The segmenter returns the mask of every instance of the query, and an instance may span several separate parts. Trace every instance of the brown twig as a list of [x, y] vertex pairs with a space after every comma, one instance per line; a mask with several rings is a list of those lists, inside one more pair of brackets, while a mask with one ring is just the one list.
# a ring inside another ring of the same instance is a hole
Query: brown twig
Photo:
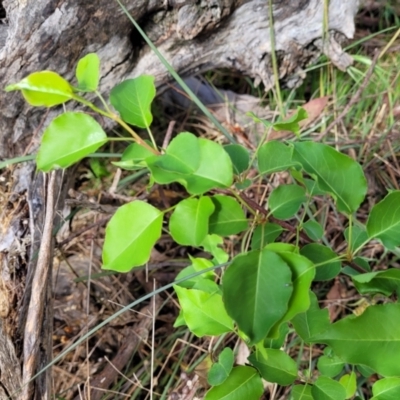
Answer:
[[356, 92], [352, 97], [348, 103], [340, 114], [314, 141], [319, 141], [340, 121], [344, 118], [354, 104], [359, 101], [362, 93], [366, 87], [369, 82], [372, 75], [380, 54], [378, 51], [376, 51], [374, 57], [368, 70], [364, 77], [363, 81]]
[[49, 181], [47, 187], [47, 196], [45, 218], [41, 243], [38, 255], [38, 259], [35, 272], [32, 283], [32, 293], [29, 305], [24, 333], [23, 356], [24, 354], [23, 369], [23, 382], [24, 386], [22, 395], [19, 399], [28, 400], [32, 398], [33, 382], [30, 382], [35, 373], [39, 351], [41, 347], [41, 340], [40, 336], [42, 328], [43, 318], [45, 303], [45, 296], [47, 291], [44, 286], [48, 283], [48, 276], [51, 263], [53, 234], [52, 233], [55, 208], [55, 193], [56, 171], [50, 172]]
[[176, 121], [172, 120], [171, 122], [170, 120], [168, 127], [163, 143], [162, 148], [165, 149], [166, 149], [169, 143], [170, 142], [174, 127], [176, 123]]

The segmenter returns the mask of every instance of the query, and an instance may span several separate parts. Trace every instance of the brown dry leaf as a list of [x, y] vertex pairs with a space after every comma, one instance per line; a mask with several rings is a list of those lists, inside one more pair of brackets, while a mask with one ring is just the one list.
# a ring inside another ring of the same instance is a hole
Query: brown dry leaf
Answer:
[[327, 300], [330, 300], [328, 308], [330, 320], [332, 322], [336, 319], [339, 314], [341, 310], [341, 308], [337, 302], [337, 300], [341, 300], [341, 285], [339, 279], [335, 279], [334, 285], [332, 286], [327, 295]]
[[[329, 100], [330, 96], [326, 96], [324, 97], [318, 98], [311, 100], [303, 105], [302, 104], [302, 108], [306, 110], [308, 117], [305, 119], [299, 122], [300, 128], [303, 128], [308, 126], [320, 117]], [[269, 140], [275, 140], [280, 139], [293, 134], [292, 132], [288, 131], [278, 131], [272, 130], [269, 136]], [[293, 110], [288, 113], [287, 118], [290, 118], [297, 110]]]
[[321, 115], [329, 100], [330, 96], [323, 96], [325, 97], [318, 98], [311, 100], [303, 105], [302, 108], [306, 110], [308, 117], [304, 120], [299, 123], [300, 127], [302, 128], [309, 125], [313, 122]]

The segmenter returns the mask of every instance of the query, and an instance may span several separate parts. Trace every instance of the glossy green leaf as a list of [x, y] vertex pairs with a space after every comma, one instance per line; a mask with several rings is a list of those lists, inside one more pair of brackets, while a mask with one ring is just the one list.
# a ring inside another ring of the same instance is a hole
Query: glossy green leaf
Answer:
[[248, 358], [251, 364], [256, 367], [263, 379], [269, 382], [276, 383], [280, 385], [285, 386], [292, 384], [297, 379], [297, 363], [288, 355], [284, 351], [275, 349], [265, 349], [265, 355], [260, 351], [252, 353]]
[[209, 231], [209, 218], [214, 210], [214, 205], [209, 197], [200, 197], [199, 199], [193, 198], [183, 200], [177, 205], [170, 218], [169, 225], [170, 234], [175, 241], [179, 244], [184, 245], [199, 246], [206, 237]]
[[264, 341], [264, 348], [281, 349], [283, 345], [284, 346], [287, 336], [289, 332], [289, 327], [287, 323], [284, 323], [279, 326], [279, 329], [277, 333], [277, 336], [273, 338], [266, 338]]
[[197, 137], [190, 133], [186, 132], [182, 132], [173, 139], [165, 150], [165, 154], [158, 156], [147, 157], [147, 164], [152, 173], [154, 179], [157, 183], [166, 184], [177, 181], [187, 186], [185, 179], [199, 168], [201, 155], [199, 141]]
[[332, 379], [324, 376], [320, 376], [316, 381], [312, 387], [311, 392], [314, 400], [346, 400], [346, 390], [339, 382]]
[[367, 232], [370, 238], [377, 238], [381, 240], [384, 246], [391, 250], [400, 245], [400, 191], [395, 191], [390, 193], [381, 201], [372, 208], [366, 226]]
[[223, 264], [227, 262], [229, 258], [229, 256], [221, 246], [222, 246], [224, 241], [223, 241], [222, 237], [219, 236], [214, 234], [210, 234], [206, 236], [206, 237], [203, 241], [200, 246], [204, 248], [204, 250], [208, 252], [213, 256], [217, 263], [218, 264]]
[[133, 143], [127, 147], [123, 153], [123, 154], [119, 162], [113, 162], [113, 165], [128, 170], [134, 170], [142, 168], [147, 165], [143, 162], [148, 158], [155, 155], [147, 148], [137, 143]]
[[329, 314], [327, 309], [320, 309], [318, 305], [318, 301], [314, 293], [310, 291], [310, 306], [308, 310], [304, 313], [299, 314], [294, 317], [291, 321], [298, 335], [307, 343], [313, 342], [315, 337], [320, 333], [326, 330], [330, 327]]
[[257, 154], [258, 169], [261, 174], [270, 174], [275, 172], [284, 171], [298, 163], [293, 161], [293, 147], [287, 145], [279, 141], [270, 141], [265, 144], [261, 146]]
[[106, 143], [108, 139], [102, 127], [90, 116], [86, 114], [78, 112], [67, 112], [55, 118], [46, 129], [42, 137], [41, 143], [36, 160], [38, 169], [46, 172], [52, 169], [59, 168], [66, 168], [92, 153]]
[[41, 106], [50, 107], [64, 103], [73, 98], [73, 88], [66, 80], [56, 73], [51, 71], [41, 71], [39, 72], [34, 72], [15, 84], [8, 85], [4, 90], [8, 92], [10, 91], [21, 90], [23, 96], [28, 103], [33, 106]]
[[323, 355], [318, 358], [317, 367], [321, 374], [328, 377], [333, 378], [340, 374], [345, 366], [344, 362], [330, 351], [330, 354], [326, 354], [325, 350]]
[[312, 386], [310, 385], [296, 385], [292, 388], [290, 400], [314, 400], [312, 396], [311, 391]]
[[266, 128], [272, 128], [276, 131], [288, 131], [292, 132], [298, 136], [300, 132], [300, 127], [299, 122], [307, 118], [308, 115], [305, 109], [301, 107], [298, 107], [295, 113], [289, 117], [282, 120], [278, 120], [277, 122], [273, 123], [264, 119], [258, 117], [252, 112], [248, 112], [247, 115], [253, 118], [254, 121], [262, 123]]
[[252, 344], [260, 342], [274, 325], [286, 313], [289, 301], [293, 291], [291, 279], [292, 275], [290, 268], [279, 255], [267, 250], [253, 251], [236, 257], [223, 276], [223, 294], [224, 302], [227, 312], [237, 323], [240, 330], [246, 334]]
[[372, 294], [381, 293], [387, 296], [391, 296], [394, 292], [398, 296], [400, 296], [400, 269], [392, 268], [387, 270], [367, 273], [358, 275], [352, 277], [354, 284], [360, 294]]
[[317, 281], [331, 280], [339, 274], [341, 269], [341, 263], [338, 259], [338, 255], [328, 247], [320, 244], [314, 243], [306, 245], [300, 249], [300, 253], [304, 256], [311, 260], [316, 266], [316, 272], [314, 280]]
[[[315, 180], [306, 178], [301, 178], [301, 182], [305, 187], [310, 196], [321, 196], [327, 194], [327, 192], [321, 189], [320, 188]], [[299, 175], [300, 172], [292, 170], [291, 172], [292, 176]]]
[[310, 142], [300, 142], [293, 144], [294, 150], [293, 158], [302, 165], [303, 169], [315, 179], [321, 189], [331, 194], [336, 201], [337, 207], [339, 211], [347, 214], [351, 214], [356, 211], [364, 199], [367, 191], [367, 183], [361, 166], [349, 156], [338, 152], [333, 148], [322, 143]]
[[284, 220], [293, 217], [298, 211], [302, 203], [306, 201], [305, 189], [304, 188], [294, 184], [292, 185], [281, 185], [274, 189], [270, 195], [268, 201], [268, 207], [270, 211], [275, 218]]
[[171, 143], [166, 150], [166, 154], [159, 156], [154, 156], [145, 160], [152, 174], [153, 179], [158, 183], [163, 184], [174, 182], [178, 182], [185, 186], [189, 193], [194, 194], [202, 194], [214, 188], [225, 188], [231, 186], [233, 179], [232, 164], [229, 156], [221, 145], [210, 140], [197, 138], [192, 134], [184, 132], [178, 135]]
[[368, 307], [363, 314], [357, 317], [351, 316], [345, 318], [329, 326], [327, 330], [315, 336], [312, 341], [329, 345], [337, 356], [341, 357], [346, 363], [355, 364], [363, 364], [373, 369], [383, 376], [391, 376], [400, 375], [400, 364], [394, 354], [400, 354], [400, 325], [398, 321], [400, 320], [400, 304], [394, 303], [389, 304], [377, 305]]
[[151, 105], [156, 93], [153, 76], [143, 75], [133, 79], [128, 79], [115, 86], [110, 93], [110, 101], [113, 106], [120, 114], [122, 119], [129, 124], [142, 128], [146, 128], [151, 125], [153, 118], [151, 111]]
[[[368, 235], [365, 229], [357, 225], [353, 225], [352, 227], [351, 238], [351, 245], [350, 247], [352, 252], [354, 252], [368, 242]], [[350, 232], [348, 227], [344, 232], [345, 240], [349, 243], [350, 238], [349, 235]]]
[[324, 231], [321, 225], [321, 224], [314, 220], [309, 220], [305, 222], [304, 222], [302, 226], [303, 229], [307, 235], [311, 240], [316, 241], [322, 238]]
[[356, 368], [359, 373], [364, 377], [368, 378], [375, 374], [375, 371], [372, 369], [366, 366], [362, 365], [357, 365]]
[[339, 380], [339, 383], [345, 388], [346, 394], [346, 399], [354, 398], [352, 397], [356, 394], [357, 386], [356, 373], [353, 371], [351, 373], [343, 375]]
[[209, 224], [209, 231], [211, 233], [223, 236], [227, 236], [237, 234], [247, 229], [248, 225], [248, 221], [240, 204], [232, 197], [221, 195], [214, 195], [211, 199], [215, 207], [214, 211], [210, 217]]
[[247, 170], [250, 162], [250, 158], [248, 150], [244, 147], [240, 145], [236, 144], [224, 145], [224, 149], [228, 154], [232, 162], [233, 168], [233, 172], [238, 175]]
[[264, 247], [269, 243], [274, 242], [277, 237], [282, 233], [283, 229], [280, 225], [273, 223], [266, 223], [264, 224], [258, 225], [254, 231], [251, 242], [251, 248], [254, 250], [262, 249]]
[[215, 284], [216, 288], [214, 293], [206, 292], [202, 290], [188, 289], [175, 285], [174, 288], [177, 294], [186, 324], [193, 333], [198, 337], [209, 336], [216, 336], [228, 332], [233, 331], [233, 321], [227, 314], [224, 307], [221, 294], [219, 294], [216, 283], [211, 282]]
[[91, 92], [96, 91], [98, 86], [99, 81], [100, 69], [100, 61], [98, 55], [95, 53], [90, 53], [85, 56], [79, 60], [76, 70], [76, 76], [78, 83], [78, 88], [80, 91]]
[[228, 377], [232, 370], [234, 362], [234, 354], [231, 348], [227, 347], [223, 349], [218, 358], [218, 362], [213, 364], [208, 373], [207, 378], [209, 385], [213, 386], [217, 386], [223, 383]]
[[107, 225], [103, 250], [103, 264], [102, 269], [106, 269], [121, 272], [128, 272], [134, 267], [143, 265], [149, 260], [151, 251], [156, 242], [161, 236], [163, 213], [151, 205], [142, 201], [137, 200], [119, 207]]
[[386, 378], [376, 381], [372, 387], [373, 396], [370, 400], [396, 400], [400, 399], [400, 377], [389, 377], [391, 378]]
[[[195, 258], [189, 256], [192, 263], [191, 265], [181, 270], [177, 276], [176, 276], [175, 280], [179, 280], [185, 277], [209, 268], [213, 266], [213, 263], [209, 260], [202, 258]], [[188, 289], [192, 289], [197, 282], [201, 279], [206, 279], [214, 281], [215, 277], [215, 273], [213, 271], [209, 271], [201, 275], [185, 280], [177, 285]]]
[[289, 131], [295, 133], [298, 137], [300, 133], [300, 127], [299, 122], [306, 119], [308, 116], [307, 112], [304, 108], [300, 107], [298, 107], [295, 113], [288, 118], [287, 118], [282, 121], [278, 121], [273, 124], [273, 126], [274, 130], [279, 131]]
[[247, 366], [240, 366], [233, 368], [229, 376], [221, 385], [212, 388], [205, 394], [204, 400], [259, 400], [264, 390], [260, 376], [255, 369]]
[[210, 140], [199, 138], [198, 140], [200, 151], [200, 163], [199, 167], [192, 176], [190, 176], [186, 179], [188, 192], [192, 194], [201, 194], [216, 188], [226, 188], [231, 186], [233, 181], [233, 172], [232, 163], [229, 156], [225, 151], [221, 145]]
[[294, 318], [295, 316], [308, 310], [310, 306], [310, 287], [315, 274], [314, 264], [308, 259], [297, 253], [284, 251], [274, 250], [274, 245], [267, 245], [266, 250], [276, 251], [277, 253], [291, 269], [293, 290], [291, 297], [288, 304], [288, 308], [285, 314], [277, 322], [270, 333], [274, 336], [278, 336], [279, 325]]

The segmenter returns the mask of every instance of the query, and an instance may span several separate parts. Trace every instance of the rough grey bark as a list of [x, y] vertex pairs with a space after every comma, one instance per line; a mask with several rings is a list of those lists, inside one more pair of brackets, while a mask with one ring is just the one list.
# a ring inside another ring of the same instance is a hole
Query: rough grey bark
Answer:
[[[51, 69], [72, 80], [78, 59], [89, 52], [97, 52], [102, 62], [101, 89], [106, 95], [110, 88], [123, 79], [145, 73], [155, 75], [159, 88], [171, 79], [162, 64], [143, 42], [115, 1], [105, 0], [92, 1], [82, 0], [2, 0], [6, 16], [0, 14], [0, 81], [3, 86], [21, 79], [33, 71]], [[271, 59], [271, 36], [268, 0], [126, 0], [125, 5], [176, 70], [186, 76], [216, 68], [234, 68], [270, 88], [274, 80]], [[0, 399], [50, 398], [51, 388], [50, 373], [42, 374], [28, 390], [20, 391], [31, 365], [27, 368], [27, 353], [22, 350], [30, 339], [23, 336], [29, 307], [37, 294], [31, 287], [36, 272], [37, 254], [40, 250], [48, 195], [44, 177], [41, 173], [36, 173], [33, 163], [26, 163], [2, 171], [0, 182], [0, 367]], [[273, 0], [273, 27], [280, 80], [291, 88], [300, 83], [304, 76], [303, 68], [324, 52], [340, 68], [345, 69], [351, 60], [341, 49], [340, 42], [354, 34], [354, 17], [359, 0], [329, 0], [329, 36], [323, 41], [324, 0]], [[0, 160], [32, 153], [37, 148], [40, 131], [61, 110], [46, 110], [29, 107], [18, 93], [3, 93], [0, 97]], [[45, 312], [42, 325], [42, 341], [32, 345], [41, 347], [33, 371], [45, 365], [51, 357], [51, 343], [49, 339], [50, 309], [42, 304]], [[46, 278], [42, 288], [50, 300], [51, 279]], [[61, 174], [58, 174], [57, 186], [61, 185]]]

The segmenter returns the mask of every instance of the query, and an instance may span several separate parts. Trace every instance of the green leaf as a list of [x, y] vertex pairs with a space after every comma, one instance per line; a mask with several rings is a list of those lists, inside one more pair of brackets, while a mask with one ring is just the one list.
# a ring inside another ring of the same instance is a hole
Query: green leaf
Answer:
[[296, 385], [292, 388], [290, 400], [314, 400], [311, 393], [311, 388], [313, 388], [309, 385]]
[[387, 378], [381, 379], [375, 382], [372, 388], [373, 398], [372, 396], [371, 400], [398, 400], [400, 397], [400, 377], [391, 377]]
[[400, 245], [400, 191], [394, 191], [390, 193], [381, 201], [373, 207], [369, 215], [366, 226], [367, 232], [370, 238], [377, 238], [381, 240], [384, 246], [391, 250]]
[[[209, 268], [213, 266], [213, 263], [209, 260], [202, 258], [194, 258], [189, 256], [192, 263], [191, 265], [187, 267], [180, 271], [178, 275], [176, 276], [175, 280], [181, 279], [185, 277]], [[197, 282], [202, 279], [206, 279], [214, 281], [215, 277], [215, 273], [213, 271], [209, 271], [201, 275], [185, 280], [177, 285], [188, 289], [192, 289]]]
[[216, 188], [226, 188], [231, 186], [233, 181], [233, 175], [232, 164], [228, 154], [226, 153], [221, 145], [210, 140], [199, 138], [198, 140], [200, 151], [200, 164], [198, 169], [194, 173], [186, 179], [188, 192], [192, 194], [201, 194]]
[[236, 144], [231, 144], [226, 146], [225, 144], [224, 149], [228, 154], [232, 162], [234, 174], [238, 175], [247, 170], [249, 166], [250, 162], [250, 158], [248, 150], [244, 147], [240, 145]]
[[372, 294], [381, 293], [387, 296], [391, 295], [395, 292], [397, 296], [400, 296], [400, 269], [391, 268], [387, 270], [367, 273], [358, 275], [352, 277], [354, 284], [356, 288], [360, 294]]
[[204, 400], [259, 400], [264, 390], [262, 382], [260, 377], [255, 369], [247, 366], [239, 366], [234, 368], [233, 368], [228, 378], [220, 385], [212, 388], [205, 394]]
[[252, 112], [248, 112], [247, 115], [253, 118], [254, 121], [262, 123], [266, 128], [272, 128], [276, 131], [288, 131], [292, 132], [298, 136], [299, 136], [300, 128], [299, 122], [307, 118], [308, 116], [306, 110], [301, 107], [298, 107], [295, 113], [288, 118], [284, 120], [280, 120], [274, 123], [272, 123], [264, 119], [259, 118]]
[[118, 208], [118, 209], [109, 222], [106, 229], [105, 240], [103, 248], [103, 264], [102, 269], [114, 270], [120, 272], [129, 272], [133, 267], [143, 265], [149, 260], [151, 251], [154, 245], [161, 235], [163, 215], [159, 210], [147, 203], [140, 201], [134, 201]]
[[310, 291], [310, 299], [311, 303], [309, 309], [304, 313], [299, 314], [292, 319], [291, 321], [298, 335], [307, 343], [313, 342], [315, 337], [321, 332], [323, 332], [330, 327], [329, 314], [327, 309], [320, 309], [318, 305], [318, 301], [314, 293]]
[[184, 132], [178, 135], [171, 143], [166, 150], [166, 155], [149, 157], [146, 161], [155, 182], [162, 184], [174, 182], [178, 182], [185, 186], [189, 193], [196, 195], [201, 194], [215, 188], [225, 188], [231, 186], [233, 179], [232, 164], [228, 154], [224, 150], [222, 146], [208, 139], [197, 138], [192, 134]]
[[[351, 247], [351, 251], [354, 253], [357, 249], [361, 247], [367, 242], [368, 242], [368, 235], [365, 229], [357, 225], [353, 225], [352, 228]], [[348, 227], [344, 232], [345, 239], [349, 244], [349, 238], [350, 240], [349, 233], [350, 231]]]
[[254, 231], [251, 242], [251, 249], [256, 250], [262, 249], [266, 245], [275, 241], [275, 239], [282, 233], [283, 229], [280, 225], [273, 223], [263, 223], [265, 224], [258, 225]]
[[357, 388], [356, 374], [353, 370], [351, 373], [343, 375], [340, 379], [339, 382], [345, 389], [346, 393], [346, 399], [350, 399], [351, 398], [355, 395]]
[[113, 165], [128, 170], [135, 170], [140, 169], [146, 166], [144, 160], [150, 157], [152, 157], [155, 155], [149, 149], [137, 143], [133, 143], [127, 147], [123, 153], [121, 160], [117, 162], [113, 162]]
[[296, 214], [300, 207], [302, 203], [306, 201], [305, 189], [295, 184], [289, 185], [281, 185], [274, 189], [270, 195], [268, 201], [268, 207], [270, 211], [275, 218], [284, 220], [292, 217]]
[[284, 323], [280, 325], [278, 333], [276, 338], [266, 338], [264, 341], [264, 347], [266, 348], [279, 349], [283, 346], [284, 346], [287, 335], [289, 332], [289, 327], [287, 323]]
[[66, 168], [94, 152], [107, 142], [107, 137], [101, 126], [90, 116], [86, 114], [78, 112], [67, 112], [55, 118], [46, 129], [42, 137], [41, 143], [36, 160], [38, 169], [46, 172], [54, 168]]
[[258, 169], [261, 174], [270, 174], [272, 173], [286, 170], [299, 163], [294, 162], [292, 158], [293, 156], [293, 148], [279, 141], [270, 141], [265, 144], [261, 146], [257, 154], [258, 165]]
[[356, 368], [359, 373], [364, 377], [368, 378], [375, 374], [375, 371], [372, 369], [363, 365], [357, 365]]
[[309, 259], [315, 264], [316, 268], [316, 272], [314, 280], [317, 281], [331, 280], [339, 274], [341, 269], [341, 263], [338, 259], [338, 255], [328, 247], [317, 243], [313, 243], [306, 245], [299, 250], [301, 254]]
[[4, 90], [8, 92], [10, 91], [21, 90], [23, 96], [28, 103], [33, 106], [41, 106], [50, 107], [64, 103], [73, 98], [73, 90], [71, 85], [66, 80], [56, 73], [51, 71], [39, 71], [41, 72], [36, 72], [29, 75], [16, 84], [8, 85]]
[[218, 265], [219, 264], [223, 264], [227, 262], [229, 258], [229, 255], [225, 252], [223, 248], [219, 247], [219, 246], [223, 245], [223, 238], [217, 235], [213, 234], [211, 235], [207, 235], [205, 239], [203, 241], [200, 246], [204, 248], [204, 250], [210, 253], [215, 259]]
[[314, 241], [321, 239], [324, 233], [324, 231], [321, 225], [321, 224], [314, 220], [309, 220], [304, 223], [303, 223], [302, 227], [305, 232], [310, 239]]
[[331, 348], [330, 350], [329, 354], [320, 356], [317, 363], [317, 367], [321, 374], [326, 376], [332, 378], [340, 374], [344, 367], [344, 362], [338, 357], [332, 354]]
[[224, 302], [227, 312], [237, 323], [240, 330], [245, 333], [253, 344], [260, 342], [274, 325], [287, 311], [288, 303], [293, 291], [291, 279], [292, 274], [289, 266], [276, 254], [267, 250], [253, 251], [236, 257], [223, 276], [223, 294]]
[[343, 319], [329, 326], [326, 331], [314, 336], [313, 341], [320, 343], [325, 343], [331, 347], [336, 355], [342, 358], [344, 362], [352, 364], [362, 364], [373, 369], [382, 376], [391, 376], [400, 375], [400, 363], [395, 355], [400, 353], [400, 325], [398, 322], [400, 319], [400, 304], [390, 304], [376, 305], [368, 307], [363, 314], [357, 317], [351, 316]]
[[224, 236], [235, 235], [247, 229], [248, 225], [248, 221], [239, 203], [232, 197], [221, 195], [214, 195], [211, 199], [215, 207], [214, 211], [210, 218], [209, 224], [210, 232], [219, 235]]
[[198, 337], [202, 337], [206, 335], [211, 336], [216, 336], [224, 333], [233, 331], [233, 322], [226, 312], [222, 301], [222, 297], [218, 292], [215, 282], [216, 292], [212, 293], [194, 289], [188, 289], [175, 285], [174, 290], [176, 291], [186, 324], [190, 330]]
[[97, 158], [91, 158], [89, 161], [90, 168], [96, 178], [100, 179], [104, 177], [110, 176], [111, 173], [108, 170], [105, 164], [104, 160], [101, 160]]
[[187, 185], [185, 179], [199, 168], [201, 155], [199, 141], [193, 134], [186, 132], [182, 132], [175, 137], [170, 143], [166, 149], [164, 155], [148, 157], [146, 161], [155, 181], [161, 184], [167, 184], [176, 181], [180, 182], [185, 185]]
[[76, 76], [78, 83], [78, 90], [86, 92], [92, 92], [97, 90], [98, 85], [99, 81], [100, 67], [100, 61], [98, 55], [95, 53], [90, 53], [85, 56], [79, 60], [76, 70]]
[[306, 119], [308, 115], [305, 109], [301, 107], [298, 107], [295, 113], [291, 116], [282, 121], [278, 121], [273, 124], [273, 126], [274, 130], [279, 131], [288, 131], [292, 132], [296, 135], [299, 136], [300, 132], [300, 127], [299, 122]]
[[293, 158], [301, 164], [304, 170], [314, 178], [317, 182], [319, 187], [333, 196], [336, 201], [338, 210], [349, 215], [356, 211], [365, 197], [367, 190], [367, 183], [361, 166], [350, 157], [338, 152], [331, 147], [324, 144], [313, 142], [301, 142], [293, 144], [294, 148]]
[[338, 382], [330, 378], [324, 376], [320, 376], [312, 387], [311, 392], [314, 400], [346, 400], [346, 391], [344, 387]]
[[266, 250], [276, 251], [277, 253], [289, 267], [292, 273], [292, 277], [293, 291], [289, 302], [287, 311], [271, 330], [270, 335], [277, 336], [278, 334], [280, 324], [281, 324], [294, 318], [295, 316], [308, 310], [310, 306], [310, 287], [315, 274], [314, 264], [308, 259], [296, 253], [284, 251], [273, 250], [274, 246], [272, 245], [267, 245]]
[[234, 362], [234, 354], [231, 348], [227, 347], [223, 349], [218, 358], [218, 362], [213, 364], [208, 373], [207, 380], [210, 386], [217, 386], [223, 383], [228, 377], [232, 370]]
[[291, 357], [281, 350], [271, 349], [265, 349], [266, 358], [261, 351], [256, 352], [251, 354], [248, 358], [251, 364], [257, 368], [263, 379], [269, 382], [276, 383], [280, 385], [285, 386], [292, 384], [297, 379], [297, 364]]
[[201, 197], [198, 199], [193, 198], [183, 200], [177, 205], [170, 218], [169, 225], [170, 232], [172, 237], [177, 243], [182, 245], [199, 246], [207, 236], [209, 229], [209, 218], [214, 210], [214, 205], [209, 197]]
[[153, 118], [151, 111], [151, 105], [156, 93], [153, 76], [142, 75], [136, 78], [125, 80], [113, 88], [110, 93], [110, 101], [113, 106], [120, 114], [122, 119], [129, 124], [142, 128], [147, 128], [151, 125]]

